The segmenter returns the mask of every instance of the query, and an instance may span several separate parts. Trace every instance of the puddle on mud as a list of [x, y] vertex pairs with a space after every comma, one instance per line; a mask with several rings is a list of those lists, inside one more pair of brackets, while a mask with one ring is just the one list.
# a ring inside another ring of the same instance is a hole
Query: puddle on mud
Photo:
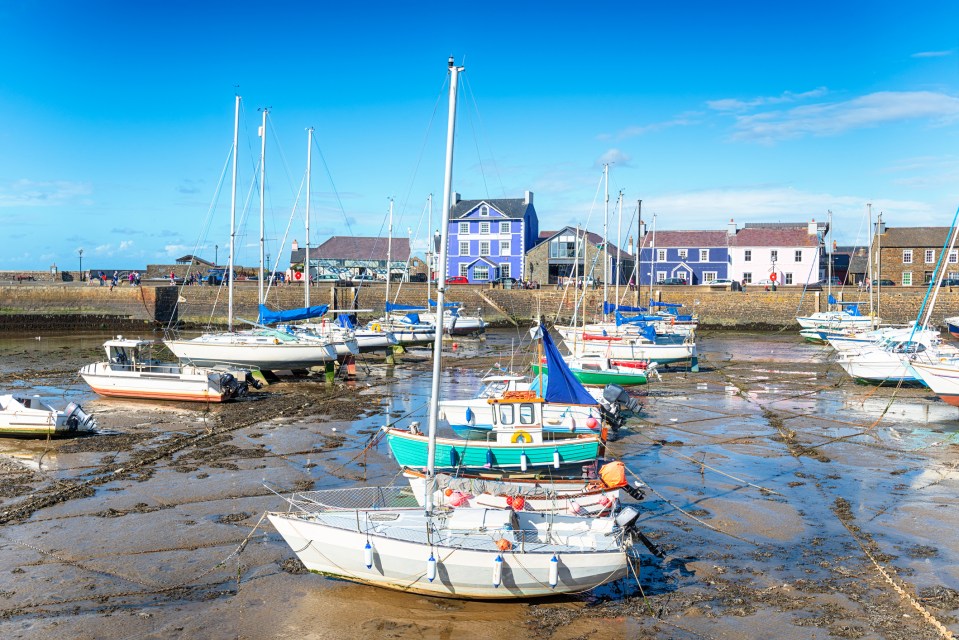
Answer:
[[[328, 637], [343, 638], [394, 637], [630, 638], [635, 637], [934, 638], [932, 627], [881, 577], [865, 549], [936, 617], [955, 632], [959, 624], [959, 537], [954, 535], [959, 517], [957, 411], [922, 390], [877, 389], [847, 382], [824, 350], [785, 334], [738, 334], [727, 332], [701, 335], [702, 374], [668, 370], [661, 381], [636, 390], [646, 409], [610, 442], [610, 451], [649, 486], [641, 520], [648, 536], [668, 554], [664, 561], [643, 555], [641, 586], [627, 580], [581, 598], [514, 604], [447, 601], [381, 590], [296, 572], [292, 552], [260, 517], [268, 509], [283, 509], [279, 495], [302, 489], [389, 483], [398, 473], [385, 444], [369, 447], [371, 434], [390, 421], [426, 420], [431, 363], [425, 350], [412, 350], [392, 369], [375, 356], [359, 361], [359, 380], [329, 390], [317, 380], [284, 381], [265, 389], [260, 400], [214, 407], [105, 400], [92, 395], [75, 376], [76, 368], [99, 355], [104, 335], [0, 340], [0, 382], [65, 403], [74, 399], [95, 413], [109, 435], [55, 442], [0, 439], [0, 515], [28, 503], [33, 507], [0, 526], [0, 629], [4, 638]], [[486, 341], [460, 340], [447, 361], [441, 386], [447, 395], [471, 394], [492, 366], [520, 368], [524, 330], [493, 330]], [[208, 438], [209, 430], [225, 425], [231, 430]]]

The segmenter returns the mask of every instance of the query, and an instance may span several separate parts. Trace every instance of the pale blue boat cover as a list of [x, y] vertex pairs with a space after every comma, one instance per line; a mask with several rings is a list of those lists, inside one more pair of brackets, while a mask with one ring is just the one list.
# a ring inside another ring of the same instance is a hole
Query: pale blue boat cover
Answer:
[[288, 322], [298, 320], [303, 320], [324, 315], [329, 310], [329, 305], [319, 305], [288, 310], [272, 311], [264, 305], [259, 305], [259, 324], [272, 324], [280, 322]]
[[843, 306], [843, 311], [847, 313], [851, 316], [859, 317], [861, 314], [859, 310], [859, 302], [846, 302], [838, 301], [831, 293], [828, 297], [828, 304], [839, 305]]
[[546, 356], [549, 375], [549, 382], [544, 394], [544, 399], [548, 402], [589, 405], [597, 405], [597, 402], [571, 372], [545, 327], [541, 323], [540, 327], [542, 335], [543, 348]]
[[422, 306], [407, 305], [391, 303], [392, 302], [386, 302], [385, 309], [387, 312], [394, 311], [415, 311], [426, 310], [426, 307]]

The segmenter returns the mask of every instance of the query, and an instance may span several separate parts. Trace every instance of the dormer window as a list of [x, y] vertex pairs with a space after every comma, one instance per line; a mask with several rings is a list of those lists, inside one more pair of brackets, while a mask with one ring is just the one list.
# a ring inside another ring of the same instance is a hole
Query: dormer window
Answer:
[[485, 217], [489, 216], [489, 209], [488, 205], [483, 204], [480, 208], [479, 211], [479, 215]]

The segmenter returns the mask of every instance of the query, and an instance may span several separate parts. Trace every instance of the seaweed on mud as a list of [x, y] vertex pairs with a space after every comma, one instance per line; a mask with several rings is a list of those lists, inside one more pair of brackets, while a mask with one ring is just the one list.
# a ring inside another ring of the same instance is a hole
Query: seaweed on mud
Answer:
[[245, 512], [240, 512], [238, 513], [221, 515], [215, 518], [214, 521], [221, 524], [231, 524], [243, 521], [249, 519], [252, 514]]

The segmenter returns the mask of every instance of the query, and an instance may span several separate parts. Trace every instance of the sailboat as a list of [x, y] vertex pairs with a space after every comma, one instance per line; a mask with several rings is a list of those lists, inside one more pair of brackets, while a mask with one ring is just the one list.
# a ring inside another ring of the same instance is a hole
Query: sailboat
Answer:
[[[251, 330], [235, 331], [233, 308], [234, 278], [228, 277], [228, 326], [226, 332], [211, 332], [192, 339], [165, 339], [164, 343], [181, 361], [198, 366], [212, 366], [223, 365], [245, 368], [268, 370], [303, 369], [328, 363], [337, 360], [338, 356], [335, 343], [320, 339], [306, 339], [289, 332], [258, 326]], [[234, 273], [234, 258], [237, 181], [237, 164], [240, 108], [241, 98], [237, 94], [235, 102], [234, 132], [233, 139], [231, 212], [228, 274]], [[263, 266], [262, 233], [261, 229], [260, 301], [263, 305]], [[263, 112], [264, 124], [261, 130], [265, 145], [267, 110]], [[264, 213], [261, 197], [261, 227]], [[260, 169], [265, 173], [265, 162]]]
[[[521, 599], [584, 591], [627, 575], [628, 553], [638, 512], [628, 507], [614, 517], [586, 518], [503, 508], [435, 506], [432, 499], [438, 407], [435, 401], [430, 405], [429, 428], [430, 448], [424, 506], [420, 507], [409, 487], [373, 487], [300, 493], [288, 499], [289, 511], [267, 513], [272, 524], [309, 570], [379, 587], [438, 596], [471, 599]], [[443, 234], [447, 232], [451, 196], [453, 141], [458, 74], [463, 70], [450, 59], [450, 93], [443, 206]], [[438, 400], [442, 359], [442, 334], [438, 331], [434, 339], [432, 397]], [[447, 246], [443, 243], [439, 261], [444, 273], [447, 261]], [[437, 301], [441, 309], [446, 287], [439, 285]]]

